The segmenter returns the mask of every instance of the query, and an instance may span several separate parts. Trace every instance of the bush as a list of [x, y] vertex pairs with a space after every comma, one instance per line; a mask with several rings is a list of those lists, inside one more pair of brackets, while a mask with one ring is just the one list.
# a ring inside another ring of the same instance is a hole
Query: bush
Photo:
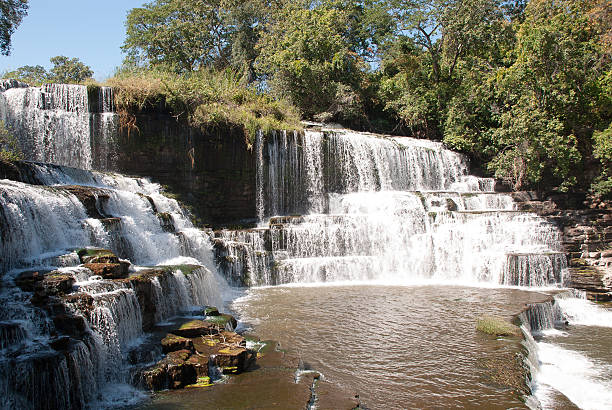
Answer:
[[176, 117], [186, 120], [190, 125], [203, 131], [223, 127], [239, 127], [244, 130], [248, 145], [252, 144], [258, 129], [266, 131], [273, 129], [301, 129], [299, 112], [286, 101], [274, 99], [268, 95], [261, 94], [245, 84], [240, 75], [230, 69], [222, 70], [203, 69], [189, 74], [180, 75], [170, 71], [137, 69], [120, 72], [106, 83], [115, 88], [115, 104], [121, 117], [129, 121], [129, 113], [165, 103]]
[[14, 161], [23, 159], [23, 155], [19, 147], [17, 139], [10, 133], [5, 126], [4, 121], [0, 121], [0, 160], [5, 161]]

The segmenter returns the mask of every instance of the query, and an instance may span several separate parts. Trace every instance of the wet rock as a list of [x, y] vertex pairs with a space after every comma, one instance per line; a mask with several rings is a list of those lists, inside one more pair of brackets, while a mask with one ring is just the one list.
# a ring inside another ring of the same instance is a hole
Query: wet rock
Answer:
[[23, 272], [16, 277], [14, 281], [17, 286], [22, 290], [28, 292], [32, 292], [35, 290], [36, 284], [44, 279], [44, 275], [51, 271], [40, 270], [38, 271], [31, 271]]
[[129, 268], [130, 264], [126, 261], [119, 261], [119, 263], [87, 263], [83, 265], [92, 271], [93, 275], [97, 275], [102, 277], [105, 279], [122, 279], [127, 278], [129, 272]]
[[77, 250], [77, 254], [82, 264], [91, 263], [119, 263], [119, 259], [111, 250], [100, 248], [85, 248]]
[[250, 365], [252, 360], [254, 360], [253, 352], [249, 352], [245, 347], [233, 346], [224, 346], [216, 352], [215, 356], [211, 356], [211, 360], [214, 364], [222, 369], [223, 373], [227, 374], [240, 373], [246, 370]]
[[209, 376], [209, 357], [198, 354], [193, 354], [186, 360], [187, 364], [193, 366], [196, 372], [198, 378], [205, 377]]
[[173, 333], [179, 336], [190, 338], [194, 338], [200, 336], [210, 335], [214, 335], [219, 333], [218, 328], [214, 323], [207, 322], [199, 320], [193, 320], [184, 324], [178, 329], [174, 330]]
[[237, 327], [237, 321], [232, 315], [226, 314], [219, 314], [207, 318], [206, 321], [215, 325], [219, 327], [218, 328], [227, 330], [232, 331]]
[[127, 279], [122, 280], [130, 285], [135, 291], [141, 310], [143, 329], [145, 331], [149, 331], [155, 326], [155, 319], [157, 311], [157, 307], [155, 303], [155, 287], [152, 282], [152, 279], [160, 276], [165, 273], [165, 269], [147, 269], [138, 272]]
[[458, 209], [458, 207], [456, 203], [452, 199], [448, 198], [446, 200], [446, 206], [448, 211], [457, 211]]
[[43, 292], [48, 295], [62, 295], [71, 292], [74, 284], [77, 283], [73, 276], [61, 273], [57, 271], [53, 271], [45, 275], [42, 281], [36, 283], [35, 288]]
[[65, 337], [60, 337], [51, 341], [49, 344], [54, 350], [59, 351], [66, 351], [70, 348], [72, 341], [72, 339], [67, 336], [63, 336]]
[[53, 322], [57, 330], [65, 334], [77, 337], [87, 330], [87, 325], [85, 320], [82, 316], [71, 314], [61, 314], [53, 317]]
[[109, 193], [103, 189], [84, 186], [77, 185], [73, 186], [65, 186], [57, 188], [71, 193], [82, 203], [86, 210], [89, 217], [97, 219], [102, 219], [108, 217], [103, 211], [103, 205], [110, 197]]
[[172, 334], [167, 334], [167, 336], [161, 341], [163, 353], [167, 353], [175, 351], [184, 350], [193, 351], [194, 347], [191, 339], [179, 336]]
[[145, 386], [150, 390], [157, 391], [167, 389], [177, 389], [182, 388], [190, 384], [196, 383], [198, 376], [194, 365], [185, 361], [191, 357], [191, 352], [182, 349], [181, 351], [171, 352], [161, 361], [148, 370], [144, 371], [142, 376]]
[[174, 220], [171, 214], [167, 213], [163, 212], [165, 213], [157, 213], [157, 216], [163, 231], [165, 232], [172, 233], [176, 232], [175, 223], [174, 225]]
[[220, 315], [219, 310], [215, 307], [206, 307], [204, 310], [204, 315], [207, 316], [218, 316]]

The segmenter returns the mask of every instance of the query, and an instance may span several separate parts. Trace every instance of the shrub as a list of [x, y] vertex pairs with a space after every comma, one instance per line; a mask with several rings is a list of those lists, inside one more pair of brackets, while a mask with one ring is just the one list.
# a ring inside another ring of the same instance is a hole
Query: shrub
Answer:
[[19, 147], [17, 139], [13, 136], [5, 126], [4, 121], [0, 121], [0, 160], [5, 161], [14, 161], [23, 159], [23, 155]]
[[180, 75], [170, 71], [137, 69], [120, 72], [106, 83], [115, 88], [115, 103], [123, 125], [131, 120], [130, 113], [163, 103], [169, 108], [176, 117], [184, 119], [193, 127], [204, 131], [221, 127], [239, 127], [243, 129], [249, 145], [253, 143], [257, 130], [284, 129], [301, 129], [299, 112], [286, 101], [274, 99], [246, 85], [241, 76], [229, 69], [222, 70], [204, 69], [191, 73]]

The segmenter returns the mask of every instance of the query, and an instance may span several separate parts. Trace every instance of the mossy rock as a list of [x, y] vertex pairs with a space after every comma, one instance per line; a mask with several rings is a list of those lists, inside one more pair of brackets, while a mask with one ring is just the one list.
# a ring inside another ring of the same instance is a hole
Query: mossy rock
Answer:
[[237, 321], [232, 315], [224, 314], [220, 314], [216, 316], [207, 317], [206, 321], [214, 324], [220, 328], [224, 328], [231, 331], [237, 327]]
[[[119, 263], [118, 258], [111, 250], [100, 248], [83, 248], [76, 251], [81, 263], [90, 263], [93, 259], [98, 258], [99, 262], [98, 263]], [[101, 261], [106, 260], [106, 262]]]
[[167, 353], [176, 351], [183, 350], [193, 351], [193, 343], [191, 339], [190, 339], [172, 334], [167, 334], [165, 338], [161, 341], [163, 353]]
[[205, 316], [219, 316], [220, 314], [220, 313], [217, 307], [213, 307], [212, 306], [204, 308], [204, 312]]
[[173, 334], [187, 338], [194, 338], [199, 336], [214, 335], [218, 333], [218, 326], [212, 323], [199, 320], [193, 320], [183, 324], [180, 328], [173, 331]]
[[496, 336], [519, 336], [521, 333], [520, 328], [505, 320], [498, 317], [492, 316], [483, 316], [478, 318], [476, 328], [479, 331], [488, 334]]

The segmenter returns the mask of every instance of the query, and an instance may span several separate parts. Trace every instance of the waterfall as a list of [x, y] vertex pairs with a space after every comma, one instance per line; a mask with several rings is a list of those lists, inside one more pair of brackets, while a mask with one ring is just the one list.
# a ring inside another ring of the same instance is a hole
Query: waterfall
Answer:
[[26, 155], [26, 159], [85, 169], [111, 170], [115, 167], [118, 154], [116, 140], [118, 133], [118, 117], [114, 110], [114, 97], [112, 88], [108, 87], [93, 88], [91, 100], [86, 86], [65, 84], [45, 84], [40, 87], [29, 87], [25, 84], [12, 80], [3, 80], [0, 86], [0, 118], [17, 138], [22, 152]]
[[90, 169], [92, 165], [92, 156], [90, 140], [90, 117], [87, 90], [85, 86], [62, 84], [46, 84], [41, 87], [17, 88], [12, 88], [0, 93], [0, 118], [18, 139], [22, 151], [28, 153], [28, 159]]
[[[144, 179], [37, 163], [19, 163], [25, 182], [0, 180], [0, 250], [3, 275], [0, 290], [0, 370], [0, 406], [4, 408], [24, 408], [47, 409], [126, 405], [142, 399], [142, 393], [126, 386], [131, 381], [132, 365], [128, 359], [147, 331], [155, 324], [196, 306], [220, 304], [220, 283], [215, 275], [210, 239], [207, 233], [195, 228], [187, 215], [176, 201], [163, 195], [160, 186]], [[88, 247], [110, 248], [118, 257], [135, 263], [129, 276], [117, 281], [104, 279], [82, 264], [76, 250]], [[30, 272], [44, 275], [67, 293], [53, 302], [36, 300], [36, 284], [29, 284]], [[56, 91], [45, 101], [46, 106], [80, 110], [71, 105], [72, 94]]]
[[577, 292], [565, 291], [558, 294], [549, 302], [530, 305], [519, 316], [525, 336], [524, 343], [528, 353], [528, 364], [531, 370], [534, 395], [543, 407], [548, 408], [558, 406], [554, 398], [560, 392], [580, 408], [591, 409], [606, 408], [612, 399], [611, 369], [601, 363], [596, 349], [607, 352], [608, 348], [604, 341], [603, 347], [596, 347], [592, 340], [590, 349], [583, 349], [584, 339], [573, 340], [572, 331], [581, 333], [581, 329], [589, 329], [588, 336], [593, 338], [593, 330], [612, 328], [612, 311], [587, 301], [585, 297]]
[[408, 138], [392, 138], [341, 130], [307, 131], [303, 133], [279, 132], [265, 136], [259, 133], [256, 140], [258, 214], [261, 219], [257, 230], [215, 232], [215, 250], [221, 271], [233, 282], [239, 284], [271, 285], [285, 283], [356, 281], [382, 281], [388, 283], [407, 283], [423, 281], [466, 283], [487, 283], [526, 286], [548, 286], [562, 283], [567, 261], [561, 252], [560, 233], [556, 227], [536, 215], [518, 211], [510, 195], [493, 193], [493, 179], [469, 176], [467, 158], [444, 148], [442, 143]]

